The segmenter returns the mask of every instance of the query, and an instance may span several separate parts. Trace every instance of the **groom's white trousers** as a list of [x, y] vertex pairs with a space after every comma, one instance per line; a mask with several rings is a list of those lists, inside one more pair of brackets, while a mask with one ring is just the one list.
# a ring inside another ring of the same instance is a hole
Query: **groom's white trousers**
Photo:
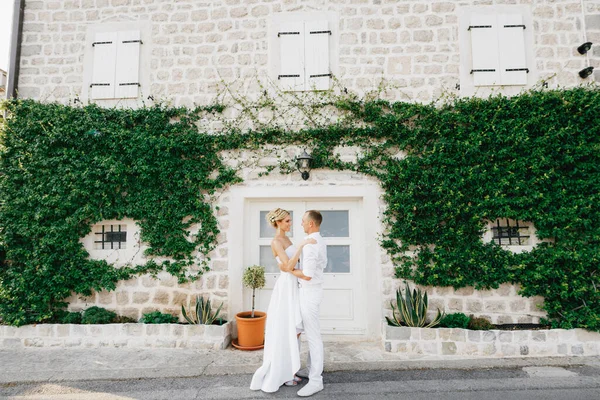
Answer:
[[309, 355], [308, 359], [309, 377], [310, 383], [322, 384], [322, 377], [324, 358], [323, 342], [321, 337], [319, 317], [320, 311], [320, 306], [323, 295], [322, 285], [302, 285], [299, 290], [299, 297], [300, 309], [304, 328], [304, 332], [309, 346]]

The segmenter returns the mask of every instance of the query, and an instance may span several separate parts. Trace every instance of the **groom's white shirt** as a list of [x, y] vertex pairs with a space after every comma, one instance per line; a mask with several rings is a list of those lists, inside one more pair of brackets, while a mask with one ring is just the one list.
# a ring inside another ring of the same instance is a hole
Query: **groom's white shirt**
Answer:
[[315, 232], [305, 237], [314, 239], [318, 242], [315, 244], [309, 244], [304, 247], [302, 253], [302, 271], [304, 275], [311, 278], [311, 280], [300, 280], [300, 282], [303, 287], [318, 286], [323, 284], [323, 278], [324, 270], [327, 264], [327, 248], [325, 242], [319, 232]]

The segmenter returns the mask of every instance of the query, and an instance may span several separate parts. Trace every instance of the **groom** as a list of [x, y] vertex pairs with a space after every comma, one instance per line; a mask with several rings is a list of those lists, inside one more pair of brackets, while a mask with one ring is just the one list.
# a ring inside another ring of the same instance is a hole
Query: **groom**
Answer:
[[323, 218], [319, 211], [309, 210], [302, 216], [302, 226], [308, 237], [316, 240], [317, 244], [310, 244], [305, 246], [302, 253], [302, 259], [301, 270], [294, 270], [293, 274], [299, 279], [299, 298], [301, 315], [303, 322], [304, 330], [309, 347], [309, 353], [306, 370], [300, 370], [297, 375], [309, 378], [309, 383], [297, 392], [300, 397], [308, 397], [324, 389], [322, 377], [324, 357], [323, 344], [320, 332], [319, 311], [323, 293], [323, 275], [327, 262], [327, 250], [326, 245], [320, 233], [320, 226]]

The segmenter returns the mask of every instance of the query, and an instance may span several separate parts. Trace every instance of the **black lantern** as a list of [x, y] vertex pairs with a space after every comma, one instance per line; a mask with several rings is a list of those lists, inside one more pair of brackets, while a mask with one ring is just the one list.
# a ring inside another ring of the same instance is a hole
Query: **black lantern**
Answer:
[[592, 43], [593, 42], [585, 42], [577, 48], [577, 50], [581, 55], [585, 54], [591, 49]]
[[309, 177], [309, 173], [311, 169], [312, 163], [312, 159], [311, 155], [306, 152], [306, 150], [305, 149], [301, 155], [296, 157], [296, 165], [298, 169], [301, 174], [303, 180], [307, 180]]
[[592, 66], [585, 68], [580, 71], [579, 72], [579, 76], [583, 79], [587, 78], [588, 77], [593, 73], [594, 67], [590, 67]]

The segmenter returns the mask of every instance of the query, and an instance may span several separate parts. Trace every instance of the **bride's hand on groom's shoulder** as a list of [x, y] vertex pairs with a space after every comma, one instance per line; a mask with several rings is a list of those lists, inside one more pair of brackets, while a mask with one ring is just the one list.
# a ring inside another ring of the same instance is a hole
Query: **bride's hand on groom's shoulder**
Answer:
[[309, 238], [301, 242], [301, 246], [303, 247], [308, 244], [315, 244], [318, 242], [313, 238]]

